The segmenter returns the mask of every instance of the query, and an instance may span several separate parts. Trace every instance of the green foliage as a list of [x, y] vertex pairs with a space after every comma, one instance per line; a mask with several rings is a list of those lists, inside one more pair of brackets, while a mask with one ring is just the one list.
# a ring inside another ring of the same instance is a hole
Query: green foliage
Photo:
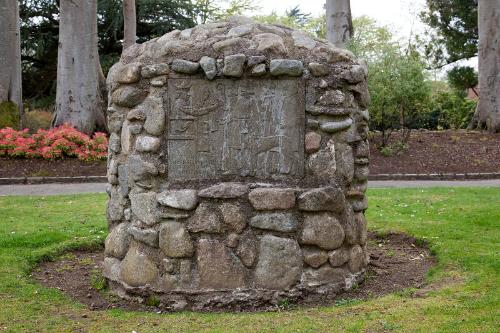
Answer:
[[191, 0], [194, 11], [193, 19], [198, 23], [203, 24], [215, 21], [224, 20], [231, 16], [237, 16], [242, 15], [246, 12], [258, 9], [259, 7], [255, 5], [253, 0]]
[[[48, 108], [54, 104], [56, 89], [58, 39], [59, 27], [59, 12], [58, 1], [52, 0], [20, 0], [20, 6], [23, 77], [23, 97], [29, 104], [38, 104], [39, 99], [43, 101], [43, 107]], [[141, 43], [160, 36], [175, 29], [184, 29], [192, 27], [199, 23], [224, 19], [232, 15], [240, 15], [245, 11], [257, 9], [252, 0], [136, 0], [137, 30], [137, 42]], [[98, 26], [98, 46], [101, 66], [105, 75], [113, 64], [118, 61], [122, 51], [123, 25], [122, 0], [98, 0], [97, 22]]]
[[[355, 33], [354, 38], [349, 42], [348, 47], [357, 56], [366, 59], [368, 66], [368, 84], [372, 102], [370, 106], [370, 129], [382, 131], [382, 146], [386, 146], [393, 129], [407, 130], [422, 127], [421, 114], [426, 112], [429, 108], [431, 88], [423, 63], [419, 55], [412, 46], [406, 48], [394, 41], [393, 37], [388, 28], [383, 26], [378, 26], [374, 20], [366, 17], [361, 17], [353, 21]], [[403, 142], [407, 140], [409, 133], [403, 136]]]
[[145, 303], [147, 306], [158, 307], [160, 304], [161, 303], [159, 299], [156, 297], [152, 295], [146, 299]]
[[18, 129], [19, 125], [19, 116], [18, 109], [15, 103], [8, 101], [6, 102], [1, 102], [0, 105], [0, 128], [10, 127], [14, 129]]
[[290, 9], [286, 10], [285, 15], [281, 16], [274, 11], [269, 15], [255, 16], [252, 18], [259, 22], [271, 24], [278, 24], [305, 31], [314, 36], [320, 38], [326, 38], [326, 19], [325, 15], [314, 17], [309, 13], [303, 13], [299, 6], [297, 6]]
[[425, 52], [427, 57], [434, 59], [435, 66], [441, 66], [448, 63], [452, 63], [462, 59], [467, 59], [473, 57], [477, 54], [478, 36], [478, 13], [477, 8], [478, 4], [478, 0], [426, 0], [427, 6], [425, 10], [420, 14], [422, 20], [435, 31], [429, 35], [430, 40], [427, 44]]
[[432, 96], [431, 108], [428, 114], [428, 119], [425, 128], [432, 129], [466, 129], [474, 114], [476, 107], [476, 101], [466, 99], [463, 95], [448, 91], [441, 91]]
[[478, 83], [478, 75], [474, 68], [467, 66], [458, 66], [453, 68], [447, 72], [447, 78], [449, 83], [451, 87], [455, 89], [457, 93], [466, 94], [466, 90], [475, 87]]
[[394, 154], [394, 152], [391, 146], [389, 145], [385, 146], [380, 148], [380, 152], [383, 156], [387, 157], [395, 155]]
[[[172, 30], [189, 28], [195, 25], [196, 6], [191, 1], [177, 0], [136, 0], [137, 30], [137, 42], [140, 43], [162, 35]], [[98, 19], [99, 49], [101, 57], [104, 55], [120, 55], [122, 50], [123, 27], [122, 0], [98, 0]]]
[[393, 50], [397, 49], [399, 45], [393, 41], [393, 35], [387, 26], [379, 25], [377, 24], [376, 20], [367, 16], [362, 16], [353, 19], [354, 33], [351, 39], [347, 44], [347, 48], [353, 52], [357, 57], [365, 59], [371, 63], [380, 59], [384, 56], [385, 50], [389, 48]]
[[106, 279], [104, 277], [101, 273], [101, 272], [97, 270], [93, 270], [91, 273], [91, 287], [96, 290], [100, 291], [106, 289], [107, 285]]
[[34, 110], [36, 111], [31, 111], [24, 113], [23, 124], [23, 128], [28, 128], [30, 133], [35, 133], [39, 129], [44, 129], [46, 130], [50, 128], [52, 120], [53, 114], [52, 112], [41, 110]]
[[[54, 104], [56, 88], [59, 17], [58, 1], [52, 0], [20, 0], [21, 38], [23, 73], [23, 92], [25, 100], [37, 100], [41, 98], [49, 98], [50, 104]], [[189, 28], [196, 24], [198, 10], [194, 2], [182, 0], [136, 0], [137, 12], [137, 30], [138, 42], [142, 42], [162, 35], [172, 30]], [[122, 0], [98, 0], [98, 20], [99, 53], [104, 73], [118, 60], [122, 50], [123, 26]]]
[[399, 155], [403, 153], [404, 151], [408, 150], [409, 146], [407, 143], [403, 142], [394, 142], [394, 143], [386, 145], [380, 148], [380, 152], [383, 156], [387, 157], [395, 155]]
[[53, 0], [20, 0], [19, 4], [20, 18], [21, 22], [20, 29], [21, 36], [22, 72], [23, 97], [25, 100], [32, 99], [37, 99], [46, 96], [51, 96], [52, 104], [55, 98], [56, 85], [59, 17], [58, 2]]

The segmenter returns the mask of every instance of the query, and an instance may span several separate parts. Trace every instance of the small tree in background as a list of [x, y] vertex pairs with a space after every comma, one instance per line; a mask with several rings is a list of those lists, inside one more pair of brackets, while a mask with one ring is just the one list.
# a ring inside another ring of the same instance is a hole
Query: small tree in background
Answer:
[[458, 66], [460, 67], [455, 67], [447, 72], [447, 77], [449, 85], [460, 95], [465, 97], [468, 89], [473, 89], [477, 97], [477, 92], [475, 89], [478, 83], [478, 76], [476, 71], [472, 67], [466, 66]]
[[377, 25], [375, 21], [367, 17], [361, 17], [354, 20], [355, 32], [353, 37], [348, 44], [348, 48], [359, 57], [366, 59], [368, 66], [368, 84], [372, 102], [370, 106], [370, 129], [381, 131], [381, 147], [387, 146], [393, 130], [402, 130], [400, 142], [403, 146], [408, 140], [412, 129], [423, 126], [422, 121], [422, 114], [428, 112], [430, 100], [431, 87], [426, 75], [424, 64], [419, 55], [411, 45], [405, 48], [394, 40], [390, 30], [386, 27]]

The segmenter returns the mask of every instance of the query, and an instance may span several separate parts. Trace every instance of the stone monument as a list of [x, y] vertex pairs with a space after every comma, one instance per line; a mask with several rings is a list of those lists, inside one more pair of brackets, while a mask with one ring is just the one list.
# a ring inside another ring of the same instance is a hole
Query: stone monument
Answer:
[[216, 307], [240, 309], [278, 303], [281, 299], [295, 300], [328, 299], [359, 282], [367, 265], [365, 212], [369, 153], [367, 137], [368, 106], [367, 69], [348, 52], [284, 26], [261, 24], [242, 17], [235, 17], [226, 22], [206, 24], [182, 31], [173, 31], [163, 36], [127, 49], [108, 75], [109, 98], [108, 121], [110, 133], [108, 166], [109, 200], [107, 211], [110, 233], [105, 242], [104, 274], [112, 290], [121, 296], [141, 299], [154, 296], [167, 308], [203, 310]]

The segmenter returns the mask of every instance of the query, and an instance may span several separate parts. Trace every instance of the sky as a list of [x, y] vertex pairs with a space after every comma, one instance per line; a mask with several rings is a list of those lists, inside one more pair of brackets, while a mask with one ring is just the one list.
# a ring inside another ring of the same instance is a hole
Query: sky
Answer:
[[[422, 34], [426, 31], [427, 27], [418, 17], [420, 12], [425, 8], [426, 0], [351, 0], [351, 9], [353, 17], [356, 17], [365, 15], [375, 19], [380, 24], [388, 26], [397, 38], [403, 40], [408, 40], [409, 37], [415, 34]], [[255, 12], [250, 14], [270, 14], [273, 10], [279, 14], [284, 14], [286, 10], [298, 6], [305, 13], [310, 13], [315, 16], [321, 15], [324, 11], [325, 0], [255, 0], [255, 4], [261, 8]], [[477, 68], [477, 58], [474, 58], [460, 63], [464, 65], [469, 65]], [[449, 67], [447, 66], [437, 74], [441, 78]]]
[[[418, 18], [418, 13], [425, 7], [425, 0], [351, 0], [351, 10], [354, 17], [366, 15], [376, 19], [380, 24], [387, 25], [401, 38], [410, 36], [412, 32], [424, 32], [426, 27]], [[323, 13], [325, 0], [261, 0], [256, 2], [261, 9], [258, 12], [262, 14], [268, 14], [275, 10], [279, 14], [283, 14], [286, 10], [294, 7], [298, 5], [303, 12], [312, 14], [316, 16]]]

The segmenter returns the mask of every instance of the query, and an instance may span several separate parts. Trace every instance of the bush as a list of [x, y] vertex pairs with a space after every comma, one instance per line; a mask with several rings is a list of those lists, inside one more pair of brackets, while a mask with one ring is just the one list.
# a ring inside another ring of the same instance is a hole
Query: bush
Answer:
[[453, 92], [439, 92], [432, 98], [431, 109], [429, 115], [428, 126], [425, 128], [432, 129], [466, 129], [474, 114], [476, 108], [477, 102], [466, 98]]
[[50, 128], [53, 116], [52, 112], [41, 110], [35, 110], [37, 111], [32, 111], [24, 113], [23, 122], [23, 127], [29, 129], [29, 133], [34, 133], [41, 128], [46, 130]]
[[381, 131], [382, 137], [381, 146], [386, 146], [393, 130], [403, 130], [402, 140], [403, 144], [408, 140], [411, 129], [421, 127], [423, 122], [422, 115], [428, 112], [431, 93], [431, 86], [428, 80], [423, 61], [411, 43], [403, 44], [395, 40], [390, 30], [386, 27], [377, 25], [375, 21], [367, 17], [354, 19], [355, 33], [348, 45], [349, 49], [357, 56], [366, 60], [368, 67], [368, 85], [371, 97], [370, 114], [370, 129]]
[[19, 125], [19, 122], [18, 109], [15, 103], [8, 101], [10, 102], [4, 102], [0, 103], [0, 128], [9, 127], [16, 129], [18, 129]]
[[34, 134], [30, 136], [28, 128], [18, 132], [11, 128], [6, 128], [0, 129], [0, 156], [28, 158], [33, 158], [56, 159], [66, 157], [76, 157], [80, 160], [89, 161], [103, 159], [107, 158], [107, 150], [108, 140], [104, 133], [97, 133], [91, 138], [85, 134], [78, 131], [69, 125], [66, 124], [49, 130], [40, 129]]

